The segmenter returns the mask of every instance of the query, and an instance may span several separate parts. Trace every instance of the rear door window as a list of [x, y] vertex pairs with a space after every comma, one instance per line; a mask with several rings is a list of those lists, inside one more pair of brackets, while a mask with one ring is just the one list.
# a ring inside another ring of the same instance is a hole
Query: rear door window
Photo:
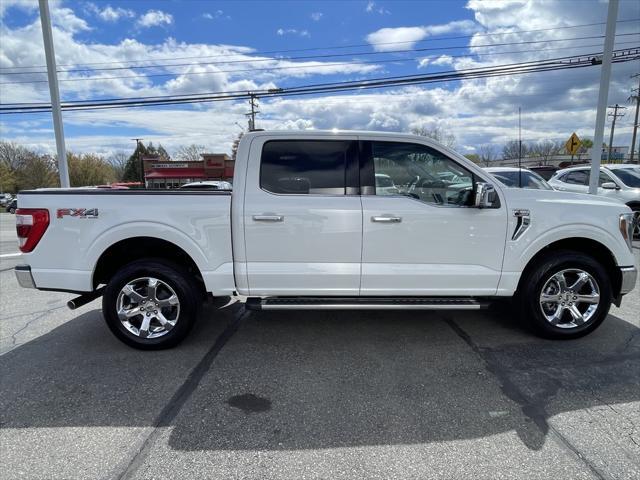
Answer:
[[260, 170], [260, 185], [262, 189], [272, 193], [281, 194], [318, 194], [345, 195], [347, 165], [357, 151], [357, 144], [353, 141], [313, 140], [291, 140], [282, 141], [276, 140], [266, 142], [263, 147]]

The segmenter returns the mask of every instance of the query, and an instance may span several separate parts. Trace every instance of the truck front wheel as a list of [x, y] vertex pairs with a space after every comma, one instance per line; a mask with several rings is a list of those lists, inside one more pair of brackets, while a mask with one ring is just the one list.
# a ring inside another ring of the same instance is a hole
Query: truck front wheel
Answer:
[[597, 328], [607, 316], [612, 300], [611, 284], [606, 271], [601, 264], [591, 257], [582, 253], [564, 250], [551, 253], [542, 258], [539, 263], [530, 270], [522, 280], [518, 298], [522, 314], [536, 333], [545, 338], [560, 339], [569, 339], [578, 338], [588, 334]]
[[124, 343], [135, 348], [148, 350], [169, 348], [176, 345], [185, 338], [196, 320], [199, 304], [198, 288], [188, 272], [177, 264], [161, 259], [142, 259], [126, 265], [111, 278], [105, 289], [103, 297], [103, 315], [110, 330]]

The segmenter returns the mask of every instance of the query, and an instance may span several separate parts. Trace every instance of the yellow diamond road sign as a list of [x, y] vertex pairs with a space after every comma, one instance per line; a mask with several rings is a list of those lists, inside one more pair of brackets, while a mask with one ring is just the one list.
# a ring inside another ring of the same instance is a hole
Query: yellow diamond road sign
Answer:
[[581, 146], [581, 142], [579, 138], [576, 134], [575, 132], [574, 132], [565, 144], [566, 151], [571, 155], [575, 155], [580, 147]]

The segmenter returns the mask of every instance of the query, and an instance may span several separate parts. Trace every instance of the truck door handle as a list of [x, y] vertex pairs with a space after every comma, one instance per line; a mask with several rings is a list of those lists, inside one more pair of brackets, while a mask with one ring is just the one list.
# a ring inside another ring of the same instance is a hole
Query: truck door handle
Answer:
[[284, 216], [280, 215], [253, 215], [253, 217], [252, 217], [254, 221], [269, 222], [281, 222], [284, 220]]
[[402, 217], [394, 216], [372, 216], [371, 219], [372, 222], [387, 223], [399, 223], [402, 221]]

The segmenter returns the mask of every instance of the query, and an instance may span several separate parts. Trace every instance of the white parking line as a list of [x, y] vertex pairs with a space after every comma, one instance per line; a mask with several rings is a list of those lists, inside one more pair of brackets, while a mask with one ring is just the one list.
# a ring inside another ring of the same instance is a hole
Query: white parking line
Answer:
[[6, 258], [13, 257], [17, 257], [22, 255], [22, 253], [12, 253], [8, 254], [0, 254], [0, 258]]

